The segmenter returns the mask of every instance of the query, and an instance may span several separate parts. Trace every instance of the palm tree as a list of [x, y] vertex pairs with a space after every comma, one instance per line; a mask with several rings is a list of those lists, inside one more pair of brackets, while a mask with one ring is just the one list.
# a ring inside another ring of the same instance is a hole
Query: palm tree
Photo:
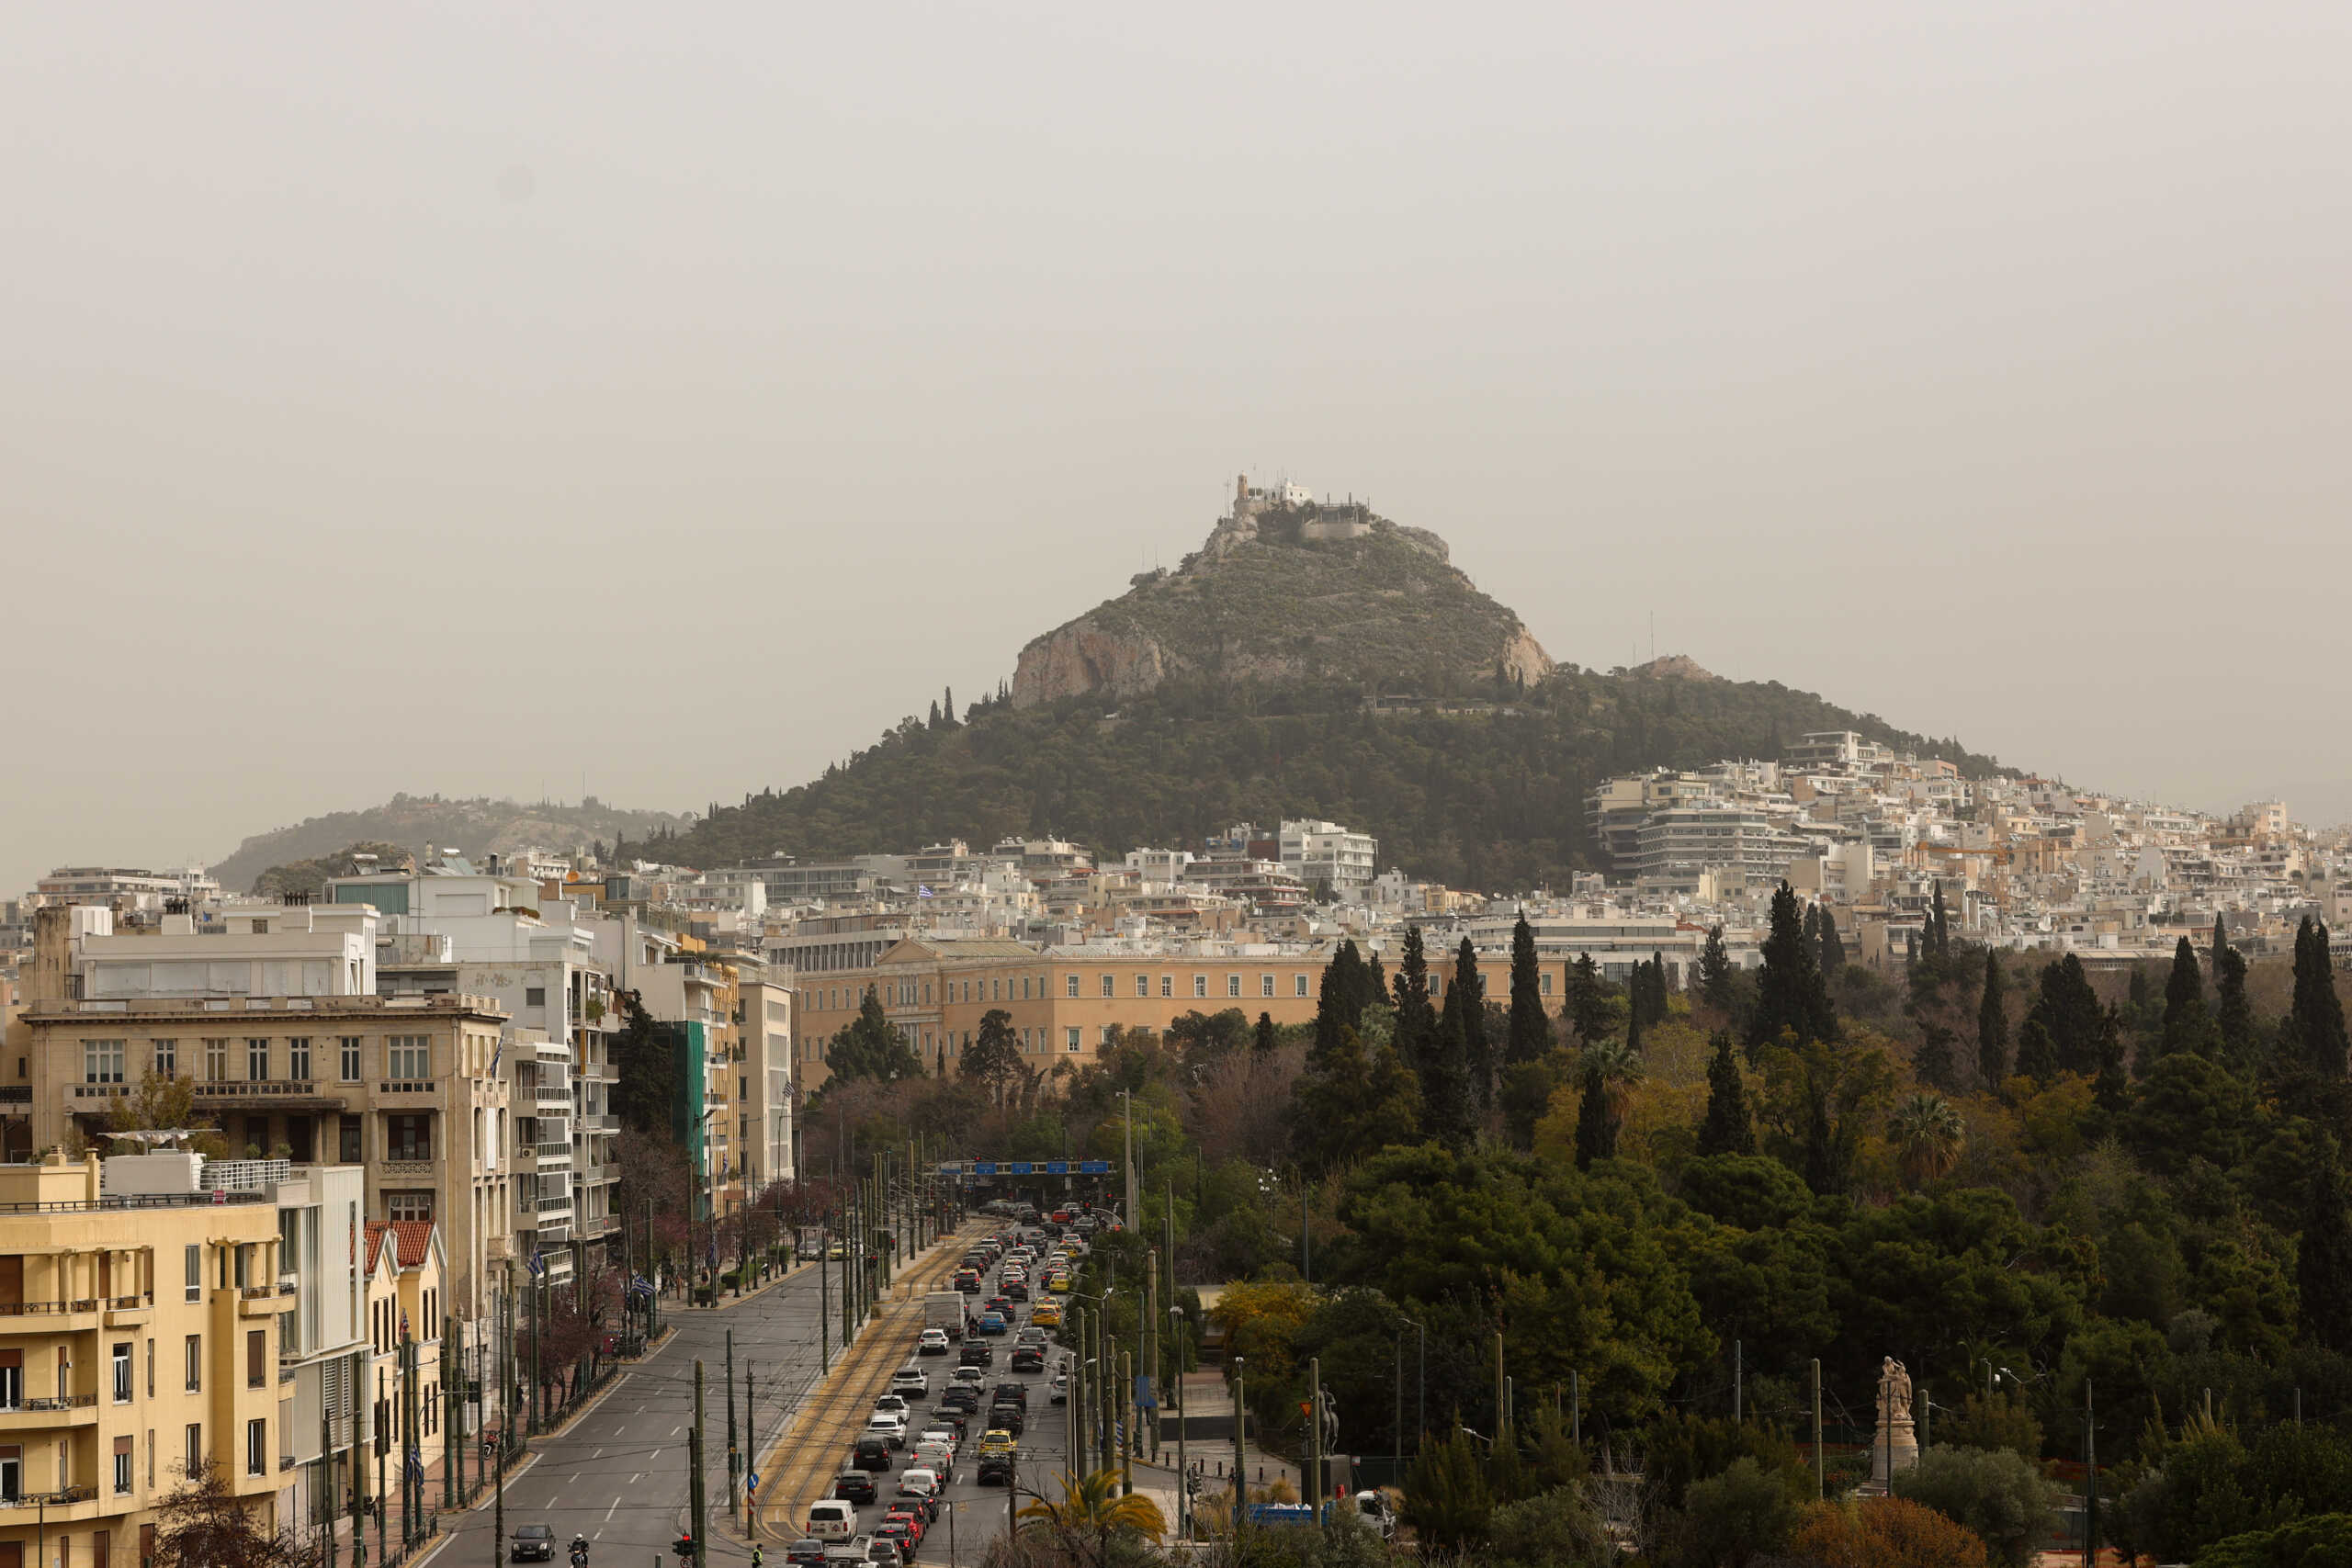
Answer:
[[1889, 1126], [1904, 1179], [1914, 1188], [1948, 1176], [1958, 1163], [1965, 1145], [1966, 1128], [1959, 1112], [1949, 1101], [1934, 1094], [1914, 1093], [1895, 1109]]
[[1579, 1077], [1597, 1079], [1603, 1083], [1611, 1114], [1621, 1125], [1626, 1112], [1633, 1086], [1644, 1077], [1643, 1057], [1638, 1048], [1625, 1041], [1614, 1038], [1601, 1038], [1586, 1046], [1578, 1061]]
[[1098, 1564], [1108, 1561], [1111, 1538], [1125, 1532], [1141, 1535], [1157, 1543], [1166, 1535], [1166, 1521], [1157, 1504], [1146, 1495], [1119, 1495], [1119, 1472], [1104, 1467], [1080, 1478], [1065, 1472], [1062, 1479], [1062, 1497], [1057, 1503], [1042, 1497], [1019, 1511], [1018, 1518], [1037, 1521], [1050, 1529], [1073, 1556]]

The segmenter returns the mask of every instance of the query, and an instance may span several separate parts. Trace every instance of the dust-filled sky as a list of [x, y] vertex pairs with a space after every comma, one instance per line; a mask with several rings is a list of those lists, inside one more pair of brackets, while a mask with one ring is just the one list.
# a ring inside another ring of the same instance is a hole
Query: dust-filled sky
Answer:
[[2352, 8], [2342, 4], [1279, 6], [25, 5], [0, 22], [0, 595], [15, 700], [0, 756], [0, 890], [62, 861], [153, 863], [223, 855], [245, 834], [408, 789], [690, 807], [806, 778], [950, 685], [968, 698], [1009, 672], [1020, 644], [1198, 544], [1238, 472], [1283, 474], [1435, 530], [1560, 660], [1611, 666], [1657, 647], [1735, 676], [1779, 680], [2077, 781], [2211, 807], [2279, 793], [2307, 819], [2352, 816], [2346, 504], [2352, 441]]

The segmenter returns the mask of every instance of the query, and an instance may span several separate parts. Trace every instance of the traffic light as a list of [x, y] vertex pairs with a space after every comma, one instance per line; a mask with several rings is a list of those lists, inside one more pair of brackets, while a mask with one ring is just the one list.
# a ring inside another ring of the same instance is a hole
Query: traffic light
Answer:
[[673, 1543], [673, 1551], [682, 1560], [693, 1560], [695, 1556], [695, 1544], [690, 1534], [680, 1538]]

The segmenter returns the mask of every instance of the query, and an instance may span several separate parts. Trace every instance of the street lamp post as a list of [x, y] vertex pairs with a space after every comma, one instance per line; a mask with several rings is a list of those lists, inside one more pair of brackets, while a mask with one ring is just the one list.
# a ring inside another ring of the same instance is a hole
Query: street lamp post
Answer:
[[1244, 1357], [1237, 1354], [1232, 1358], [1234, 1371], [1234, 1423], [1235, 1443], [1234, 1523], [1236, 1547], [1238, 1551], [1246, 1518], [1246, 1501], [1247, 1497], [1246, 1403], [1244, 1381]]
[[1170, 1327], [1178, 1427], [1176, 1443], [1179, 1475], [1177, 1540], [1186, 1539], [1191, 1491], [1191, 1479], [1186, 1460], [1186, 1439], [1184, 1397], [1184, 1358], [1187, 1327], [1182, 1307], [1171, 1304], [1169, 1309], [1171, 1324]]

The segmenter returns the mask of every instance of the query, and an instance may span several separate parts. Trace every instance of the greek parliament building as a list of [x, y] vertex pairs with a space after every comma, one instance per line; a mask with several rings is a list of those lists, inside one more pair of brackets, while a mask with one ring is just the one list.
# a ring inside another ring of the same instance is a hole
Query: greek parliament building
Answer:
[[[824, 1055], [834, 1034], [855, 1019], [869, 988], [929, 1073], [952, 1074], [988, 1011], [1001, 1010], [1033, 1067], [1065, 1062], [1074, 1069], [1095, 1062], [1115, 1031], [1161, 1032], [1186, 1012], [1267, 1014], [1278, 1024], [1305, 1023], [1315, 1016], [1321, 973], [1336, 944], [1197, 942], [1157, 952], [1106, 944], [1037, 947], [1008, 939], [909, 937], [889, 941], [854, 938], [795, 953], [799, 1085], [811, 1089], [825, 1080]], [[1589, 953], [1612, 980], [1657, 953], [1677, 984], [1689, 984], [1706, 930], [1673, 918], [1614, 916], [1603, 918], [1531, 916], [1538, 948], [1538, 988], [1551, 1012], [1559, 1011], [1569, 965]], [[1442, 1002], [1461, 939], [1470, 938], [1487, 998], [1507, 1001], [1513, 915], [1423, 923], [1432, 995]], [[1378, 943], [1392, 973], [1401, 948], [1400, 933]], [[1754, 964], [1753, 944], [1733, 951], [1734, 963]]]
[[199, 1120], [218, 1119], [232, 1156], [360, 1168], [368, 1219], [435, 1223], [446, 1251], [449, 1305], [460, 1318], [478, 1319], [516, 1258], [516, 1184], [534, 1180], [516, 1142], [517, 1122], [534, 1112], [510, 1104], [514, 1075], [499, 1046], [509, 1016], [494, 1000], [465, 994], [379, 997], [375, 910], [366, 906], [263, 906], [237, 912], [225, 931], [197, 932], [188, 915], [164, 914], [159, 930], [118, 935], [108, 908], [80, 906], [40, 909], [23, 1003], [0, 1055], [0, 1149], [14, 1161], [82, 1139], [100, 1144], [113, 1098], [137, 1092], [144, 1074], [191, 1078]]

